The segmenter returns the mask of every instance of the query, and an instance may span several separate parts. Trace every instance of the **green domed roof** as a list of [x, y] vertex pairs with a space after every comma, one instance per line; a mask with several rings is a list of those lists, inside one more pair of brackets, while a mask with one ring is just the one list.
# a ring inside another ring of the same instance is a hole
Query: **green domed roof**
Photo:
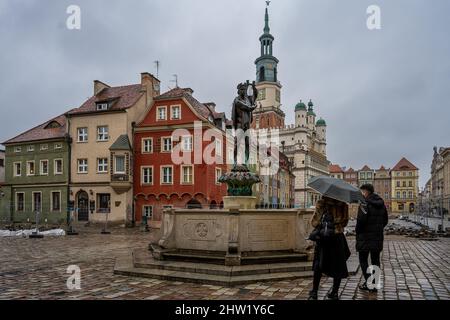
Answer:
[[305, 104], [300, 100], [300, 102], [295, 106], [295, 110], [296, 112], [299, 111], [306, 111], [307, 109]]
[[311, 109], [314, 105], [311, 99], [308, 104], [308, 105]]
[[320, 118], [316, 123], [316, 126], [326, 126], [326, 121], [324, 119]]

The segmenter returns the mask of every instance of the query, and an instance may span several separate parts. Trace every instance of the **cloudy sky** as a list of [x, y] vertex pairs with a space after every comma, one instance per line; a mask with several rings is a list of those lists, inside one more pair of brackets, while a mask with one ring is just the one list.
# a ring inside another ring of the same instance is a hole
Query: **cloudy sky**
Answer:
[[[254, 60], [260, 53], [258, 38], [262, 32], [265, 4], [263, 0], [132, 0], [128, 1], [118, 0], [0, 0], [0, 141], [4, 141], [29, 128], [80, 104], [92, 94], [92, 81], [97, 78], [111, 85], [138, 83], [142, 71], [156, 72], [153, 61], [159, 60], [161, 65], [159, 74], [163, 91], [174, 86], [172, 74], [178, 74], [180, 86], [191, 87], [200, 101], [216, 101], [219, 109], [229, 114], [237, 82], [255, 78]], [[421, 185], [428, 179], [433, 145], [450, 146], [450, 108], [449, 104], [450, 82], [450, 0], [273, 0], [270, 6], [271, 32], [275, 36], [274, 53], [280, 60], [279, 79], [283, 84], [282, 100], [288, 123], [292, 123], [294, 106], [299, 100], [312, 98], [316, 105], [316, 113], [328, 122], [328, 153], [330, 161], [359, 169], [365, 164], [377, 168], [381, 165], [392, 167], [403, 155], [421, 168]], [[381, 7], [381, 30], [369, 31], [366, 25], [366, 8], [373, 3]], [[81, 30], [69, 30], [66, 26], [68, 5], [78, 5], [81, 9]]]

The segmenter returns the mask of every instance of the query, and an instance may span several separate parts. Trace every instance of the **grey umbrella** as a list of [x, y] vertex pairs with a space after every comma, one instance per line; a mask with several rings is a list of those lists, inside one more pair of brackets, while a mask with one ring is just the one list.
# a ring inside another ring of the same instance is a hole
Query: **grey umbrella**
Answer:
[[327, 176], [318, 176], [313, 178], [309, 180], [308, 186], [313, 189], [325, 196], [341, 201], [348, 203], [353, 203], [364, 202], [364, 198], [360, 190], [353, 186], [342, 180]]

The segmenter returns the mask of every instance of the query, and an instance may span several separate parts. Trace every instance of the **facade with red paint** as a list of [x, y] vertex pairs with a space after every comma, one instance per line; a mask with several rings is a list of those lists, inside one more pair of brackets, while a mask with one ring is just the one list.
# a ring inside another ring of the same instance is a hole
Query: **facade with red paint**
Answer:
[[226, 194], [226, 185], [218, 183], [218, 178], [227, 171], [225, 134], [226, 120], [225, 114], [216, 112], [214, 103], [201, 103], [192, 96], [193, 92], [190, 88], [175, 88], [155, 98], [152, 106], [142, 120], [135, 126], [134, 139], [134, 171], [135, 175], [134, 194], [135, 220], [140, 222], [144, 214], [148, 216], [150, 221], [160, 221], [162, 212], [165, 208], [213, 208], [220, 207], [223, 203], [222, 199]]

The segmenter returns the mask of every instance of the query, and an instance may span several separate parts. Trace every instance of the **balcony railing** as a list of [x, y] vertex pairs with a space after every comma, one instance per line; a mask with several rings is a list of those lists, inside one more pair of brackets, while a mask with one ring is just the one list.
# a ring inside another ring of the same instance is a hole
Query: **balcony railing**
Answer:
[[111, 181], [114, 182], [128, 182], [130, 179], [129, 175], [125, 174], [115, 174], [111, 175]]

